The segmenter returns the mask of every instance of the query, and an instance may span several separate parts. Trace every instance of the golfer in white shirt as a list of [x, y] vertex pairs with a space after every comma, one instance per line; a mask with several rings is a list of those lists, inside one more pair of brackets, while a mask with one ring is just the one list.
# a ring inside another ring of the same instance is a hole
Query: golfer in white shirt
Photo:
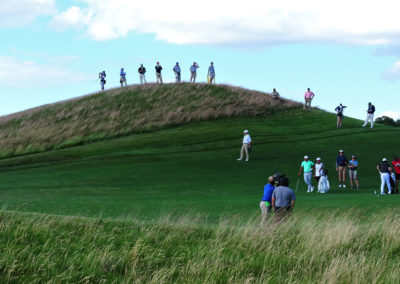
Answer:
[[246, 154], [246, 163], [249, 159], [249, 155], [248, 150], [251, 146], [251, 138], [249, 134], [248, 135], [248, 130], [244, 130], [243, 132], [244, 134], [242, 147], [240, 153], [240, 158], [236, 160], [241, 161], [243, 158], [245, 152]]

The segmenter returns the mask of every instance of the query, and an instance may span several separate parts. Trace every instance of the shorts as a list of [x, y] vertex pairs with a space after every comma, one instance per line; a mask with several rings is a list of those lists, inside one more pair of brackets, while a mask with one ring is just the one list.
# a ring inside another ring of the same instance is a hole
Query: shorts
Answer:
[[338, 166], [339, 173], [340, 172], [345, 172], [346, 167], [344, 166]]
[[349, 175], [350, 179], [357, 179], [358, 177], [357, 170], [349, 170]]

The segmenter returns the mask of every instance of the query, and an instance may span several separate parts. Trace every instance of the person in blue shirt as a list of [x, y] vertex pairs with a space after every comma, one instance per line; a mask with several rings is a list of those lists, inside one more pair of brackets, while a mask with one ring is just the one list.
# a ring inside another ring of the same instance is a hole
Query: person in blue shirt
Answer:
[[214, 80], [214, 84], [215, 82], [215, 69], [212, 61], [210, 67], [209, 65], [208, 73], [209, 83], [212, 84]]
[[260, 206], [262, 214], [262, 219], [261, 224], [264, 224], [268, 218], [270, 214], [272, 207], [272, 195], [275, 188], [274, 185], [274, 179], [271, 175], [268, 179], [268, 183], [264, 186], [264, 193], [262, 199], [260, 203]]
[[176, 79], [176, 83], [180, 83], [181, 81], [181, 70], [178, 62], [177, 62], [173, 69], [173, 70], [175, 74]]
[[193, 82], [194, 84], [196, 79], [197, 73], [197, 68], [199, 68], [199, 66], [195, 61], [192, 66], [191, 64], [190, 71], [191, 73], [190, 82], [194, 81]]
[[121, 68], [120, 75], [120, 81], [121, 87], [123, 87], [124, 82], [126, 87], [127, 86], [126, 77], [126, 71], [125, 73], [124, 68]]
[[358, 176], [357, 172], [358, 166], [358, 161], [357, 161], [355, 156], [353, 155], [351, 160], [348, 162], [349, 174], [350, 181], [351, 187], [352, 190], [353, 188], [353, 180], [355, 181], [357, 188], [358, 191], [359, 187]]

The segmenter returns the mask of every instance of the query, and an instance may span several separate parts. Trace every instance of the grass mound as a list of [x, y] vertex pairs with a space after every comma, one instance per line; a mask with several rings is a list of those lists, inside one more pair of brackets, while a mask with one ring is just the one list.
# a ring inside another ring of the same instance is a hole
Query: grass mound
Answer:
[[22, 282], [117, 283], [256, 283], [274, 282], [297, 283], [398, 283], [400, 279], [400, 241], [398, 237], [400, 230], [399, 211], [383, 212], [367, 222], [358, 216], [364, 214], [353, 210], [344, 213], [318, 214], [314, 216], [297, 213], [279, 225], [272, 221], [264, 228], [260, 227], [256, 220], [246, 222], [222, 218], [218, 224], [210, 226], [193, 217], [183, 217], [173, 220], [167, 216], [145, 223], [132, 220], [116, 220], [61, 217], [4, 212], [0, 212], [0, 278], [6, 282]]
[[30, 110], [0, 118], [0, 157], [31, 153], [79, 145], [83, 143], [135, 133], [147, 132], [196, 121], [210, 120], [221, 118], [245, 116], [250, 117], [274, 113], [281, 110], [295, 108], [298, 104], [284, 99], [278, 104], [268, 95], [264, 93], [226, 86], [213, 86], [202, 84], [182, 84], [132, 86], [125, 88], [112, 90]]

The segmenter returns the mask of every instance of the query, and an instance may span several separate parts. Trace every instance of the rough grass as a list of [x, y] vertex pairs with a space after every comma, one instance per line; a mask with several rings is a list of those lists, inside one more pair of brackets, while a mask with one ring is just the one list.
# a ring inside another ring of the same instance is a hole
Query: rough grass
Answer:
[[0, 118], [0, 157], [5, 157], [73, 146], [93, 141], [136, 133], [148, 132], [194, 121], [211, 120], [220, 118], [244, 116], [250, 117], [268, 114], [285, 109], [291, 109], [299, 106], [299, 104], [288, 100], [282, 100], [278, 103], [268, 94], [227, 86], [213, 86], [201, 84], [181, 84], [153, 85], [149, 84], [144, 86], [132, 86], [121, 89], [116, 89], [30, 110]]
[[363, 212], [351, 210], [344, 213], [320, 213], [313, 216], [295, 213], [289, 220], [279, 224], [272, 220], [262, 228], [258, 223], [258, 216], [250, 220], [230, 219], [222, 218], [217, 225], [207, 225], [194, 216], [185, 216], [173, 219], [165, 216], [151, 222], [144, 223], [133, 220], [116, 220], [63, 217], [6, 212], [0, 212], [0, 278], [6, 283], [156, 283], [283, 283], [400, 283], [400, 237], [400, 226], [399, 211], [384, 212], [367, 221], [361, 217]]

